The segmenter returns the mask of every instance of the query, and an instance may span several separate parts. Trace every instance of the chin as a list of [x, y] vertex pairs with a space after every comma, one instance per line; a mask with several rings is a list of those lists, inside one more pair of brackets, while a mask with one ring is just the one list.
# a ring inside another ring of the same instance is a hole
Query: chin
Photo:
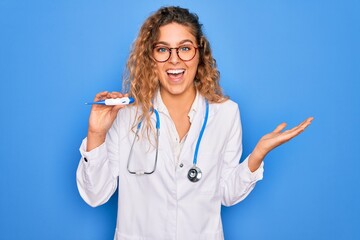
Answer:
[[184, 89], [169, 89], [168, 92], [173, 95], [180, 95], [186, 92], [185, 91]]

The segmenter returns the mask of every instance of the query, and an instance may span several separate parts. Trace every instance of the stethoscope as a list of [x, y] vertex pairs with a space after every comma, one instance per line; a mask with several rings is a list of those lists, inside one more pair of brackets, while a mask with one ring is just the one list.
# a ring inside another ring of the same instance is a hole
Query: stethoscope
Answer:
[[[160, 119], [158, 111], [156, 109], [152, 109], [155, 114], [156, 118], [156, 136], [155, 145], [156, 147], [155, 160], [153, 168], [151, 171], [131, 171], [129, 168], [132, 157], [133, 152], [133, 148], [137, 137], [142, 124], [143, 118], [140, 121], [137, 126], [137, 127], [134, 139], [132, 143], [130, 151], [127, 165], [127, 169], [130, 174], [143, 175], [149, 175], [155, 172], [157, 164], [158, 155], [159, 137], [160, 123]], [[200, 145], [203, 134], [207, 123], [209, 110], [209, 105], [207, 100], [206, 103], [206, 110], [204, 119], [195, 148], [193, 161], [193, 165], [189, 170], [187, 175], [188, 179], [192, 182], [196, 182], [200, 180], [202, 176], [202, 172], [201, 170], [197, 165], [197, 158]]]

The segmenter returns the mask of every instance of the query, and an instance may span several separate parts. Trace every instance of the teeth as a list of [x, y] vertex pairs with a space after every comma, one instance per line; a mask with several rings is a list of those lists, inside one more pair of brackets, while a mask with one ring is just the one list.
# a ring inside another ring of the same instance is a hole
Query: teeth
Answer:
[[172, 70], [168, 70], [167, 73], [170, 74], [180, 74], [184, 72], [186, 70], [178, 69], [174, 69]]

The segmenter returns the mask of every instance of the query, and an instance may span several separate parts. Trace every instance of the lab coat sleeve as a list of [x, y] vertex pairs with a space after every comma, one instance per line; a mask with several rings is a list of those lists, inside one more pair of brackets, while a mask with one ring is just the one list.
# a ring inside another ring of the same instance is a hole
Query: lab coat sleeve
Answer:
[[229, 126], [233, 126], [230, 134], [228, 143], [227, 143], [225, 152], [220, 184], [222, 196], [222, 204], [225, 206], [231, 206], [245, 199], [255, 186], [256, 182], [263, 178], [263, 162], [261, 165], [255, 172], [251, 172], [248, 166], [248, 156], [242, 163], [238, 164], [242, 153], [242, 131], [240, 117], [240, 113], [238, 107], [233, 117], [233, 123]]
[[80, 147], [81, 158], [76, 174], [77, 186], [80, 194], [86, 203], [93, 207], [101, 205], [107, 202], [115, 191], [117, 187], [118, 167], [119, 169], [117, 158], [119, 150], [117, 124], [117, 120], [115, 120], [113, 125], [107, 134], [105, 141], [102, 145], [88, 152], [86, 150], [87, 138], [84, 139]]

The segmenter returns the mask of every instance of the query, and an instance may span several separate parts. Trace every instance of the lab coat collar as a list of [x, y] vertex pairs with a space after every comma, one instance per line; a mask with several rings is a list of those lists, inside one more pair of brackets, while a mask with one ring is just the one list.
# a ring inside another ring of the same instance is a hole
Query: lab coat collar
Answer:
[[[155, 95], [154, 103], [154, 107], [157, 111], [165, 114], [169, 116], [171, 116], [170, 115], [161, 97], [160, 89], [159, 88]], [[200, 92], [196, 91], [196, 96], [188, 114], [191, 124], [193, 120], [195, 115], [198, 110], [200, 102], [202, 102], [204, 98], [198, 93]]]
[[[180, 159], [188, 159], [181, 162], [189, 169], [193, 164], [193, 155], [202, 125], [204, 122], [204, 118], [206, 110], [206, 100], [197, 90], [196, 96], [188, 115], [189, 115], [191, 126], [187, 134], [186, 140], [184, 143], [183, 149], [180, 154]], [[160, 90], [158, 90], [155, 96], [154, 101], [154, 107], [159, 113], [164, 114], [170, 117], [167, 109], [161, 98]], [[208, 123], [211, 122], [212, 116], [216, 113], [218, 108], [219, 108], [219, 104], [209, 104], [209, 110]]]

